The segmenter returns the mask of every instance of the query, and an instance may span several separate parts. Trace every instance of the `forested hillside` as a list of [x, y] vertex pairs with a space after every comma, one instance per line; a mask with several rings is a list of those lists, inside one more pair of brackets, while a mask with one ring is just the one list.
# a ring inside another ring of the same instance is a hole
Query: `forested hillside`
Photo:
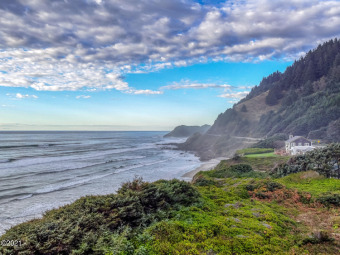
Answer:
[[337, 38], [321, 45], [298, 60], [283, 73], [276, 72], [263, 79], [260, 84], [252, 89], [248, 96], [223, 113], [219, 115], [214, 124], [204, 135], [189, 138], [182, 148], [197, 151], [202, 158], [209, 158], [217, 156], [229, 156], [237, 149], [248, 146], [249, 141], [241, 140], [236, 137], [269, 137], [279, 133], [301, 135], [313, 139], [323, 139], [330, 142], [340, 141], [340, 42]]

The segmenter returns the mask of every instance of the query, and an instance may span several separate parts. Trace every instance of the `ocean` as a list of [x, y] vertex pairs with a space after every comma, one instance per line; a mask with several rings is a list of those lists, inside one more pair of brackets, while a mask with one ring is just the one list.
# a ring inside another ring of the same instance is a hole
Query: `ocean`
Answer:
[[164, 132], [49, 132], [35, 132], [0, 132], [0, 235], [13, 225], [42, 216], [45, 211], [70, 203], [83, 196], [90, 195], [102, 195], [116, 192], [123, 182], [131, 180], [136, 176], [141, 177], [146, 181], [155, 181], [159, 179], [170, 179], [174, 178], [183, 179], [182, 175], [200, 166], [200, 160], [192, 154], [173, 149], [175, 147], [166, 144], [171, 143], [183, 142], [183, 139], [175, 139], [163, 138]]

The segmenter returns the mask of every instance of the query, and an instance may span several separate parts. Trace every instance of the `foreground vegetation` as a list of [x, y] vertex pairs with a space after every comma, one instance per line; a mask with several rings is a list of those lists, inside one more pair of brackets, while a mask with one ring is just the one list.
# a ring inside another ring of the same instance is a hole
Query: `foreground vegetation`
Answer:
[[0, 238], [2, 240], [20, 240], [23, 245], [14, 247], [8, 246], [0, 246], [0, 254], [158, 254], [311, 254], [340, 254], [340, 217], [339, 213], [340, 201], [340, 180], [327, 178], [314, 171], [305, 171], [274, 179], [268, 172], [279, 162], [287, 161], [287, 157], [273, 157], [261, 158], [237, 157], [231, 160], [223, 161], [213, 170], [198, 173], [191, 184], [176, 180], [166, 181], [162, 180], [152, 183], [144, 182], [140, 179], [136, 179], [123, 185], [116, 194], [104, 196], [90, 196], [79, 199], [74, 203], [46, 213], [43, 218], [15, 226]]

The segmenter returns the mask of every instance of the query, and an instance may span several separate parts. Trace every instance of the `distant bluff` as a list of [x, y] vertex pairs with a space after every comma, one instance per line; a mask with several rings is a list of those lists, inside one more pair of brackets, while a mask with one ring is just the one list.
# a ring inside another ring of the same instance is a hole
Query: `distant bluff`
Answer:
[[219, 115], [209, 130], [204, 135], [194, 134], [185, 143], [181, 145], [181, 149], [195, 151], [202, 159], [206, 159], [223, 156], [232, 156], [235, 150], [249, 146], [257, 140], [253, 138], [271, 137], [277, 134], [288, 134], [301, 135], [313, 139], [323, 139], [327, 141], [340, 142], [340, 42], [337, 38], [324, 43], [308, 53], [286, 69], [284, 73], [276, 72], [264, 78], [259, 85], [254, 87], [247, 96], [232, 107]]
[[203, 134], [212, 126], [205, 124], [207, 125], [199, 126], [187, 126], [183, 125], [175, 127], [172, 131], [165, 135], [163, 136], [166, 137], [188, 137], [198, 132], [199, 133]]

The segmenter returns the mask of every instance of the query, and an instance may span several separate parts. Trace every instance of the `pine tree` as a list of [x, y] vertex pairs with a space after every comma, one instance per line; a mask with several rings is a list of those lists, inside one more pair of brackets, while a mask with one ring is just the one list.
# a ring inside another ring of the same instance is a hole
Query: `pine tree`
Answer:
[[241, 109], [241, 112], [247, 112], [247, 108], [245, 104], [244, 103]]

